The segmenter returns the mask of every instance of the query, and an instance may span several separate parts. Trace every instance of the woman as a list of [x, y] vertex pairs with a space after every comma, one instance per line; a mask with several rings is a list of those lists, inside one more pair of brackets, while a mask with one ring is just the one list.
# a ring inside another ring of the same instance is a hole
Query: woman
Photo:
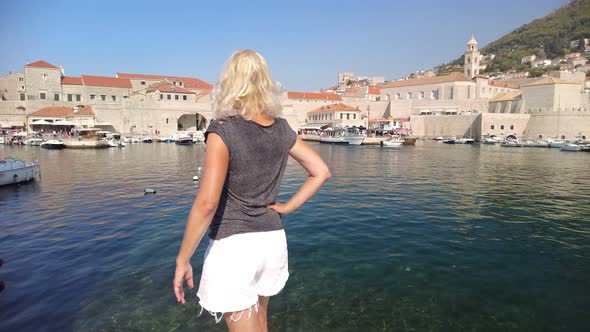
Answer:
[[[189, 215], [183, 241], [176, 262], [174, 290], [178, 302], [185, 304], [183, 284], [186, 280], [189, 289], [194, 287], [192, 268], [189, 261], [208, 227], [210, 240], [206, 254], [198, 294], [200, 306], [220, 320], [222, 315], [230, 331], [267, 331], [267, 309], [270, 297], [280, 292], [288, 279], [287, 246], [281, 217], [294, 211], [315, 194], [331, 175], [323, 160], [297, 136], [284, 119], [277, 116], [281, 110], [278, 87], [272, 79], [264, 58], [253, 50], [238, 50], [230, 58], [214, 90], [212, 103], [219, 120], [212, 121], [205, 135], [207, 147], [204, 172], [199, 191]], [[301, 188], [285, 203], [278, 203], [276, 199], [288, 156], [299, 162], [310, 174]]]

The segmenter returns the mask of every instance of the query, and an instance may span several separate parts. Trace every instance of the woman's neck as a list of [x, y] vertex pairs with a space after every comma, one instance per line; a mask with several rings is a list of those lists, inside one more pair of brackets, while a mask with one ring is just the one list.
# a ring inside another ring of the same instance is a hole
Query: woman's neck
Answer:
[[268, 126], [274, 123], [275, 120], [276, 119], [264, 113], [256, 113], [247, 120], [249, 120], [257, 123], [263, 126]]

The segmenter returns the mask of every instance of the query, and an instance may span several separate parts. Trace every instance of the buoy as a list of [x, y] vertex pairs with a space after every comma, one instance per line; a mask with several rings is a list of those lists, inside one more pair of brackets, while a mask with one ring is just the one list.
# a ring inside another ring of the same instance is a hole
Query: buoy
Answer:
[[195, 175], [194, 177], [193, 175], [193, 181], [198, 181], [199, 179], [199, 177]]
[[156, 190], [151, 188], [145, 188], [144, 193], [145, 194], [156, 194]]

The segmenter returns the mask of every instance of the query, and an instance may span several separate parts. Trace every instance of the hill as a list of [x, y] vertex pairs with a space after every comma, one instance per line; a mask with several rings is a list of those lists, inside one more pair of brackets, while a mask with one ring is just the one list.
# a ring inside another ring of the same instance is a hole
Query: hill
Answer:
[[[522, 26], [482, 48], [481, 54], [495, 53], [496, 58], [488, 64], [485, 72], [505, 71], [510, 69], [521, 70], [529, 69], [528, 65], [521, 65], [522, 57], [533, 54], [551, 59], [562, 56], [568, 53], [578, 51], [584, 52], [584, 42], [577, 47], [570, 49], [570, 41], [590, 38], [590, 0], [571, 0], [570, 2], [547, 15]], [[457, 64], [463, 65], [463, 55], [461, 57], [450, 62], [434, 68], [437, 74], [442, 74], [460, 69], [451, 67]]]

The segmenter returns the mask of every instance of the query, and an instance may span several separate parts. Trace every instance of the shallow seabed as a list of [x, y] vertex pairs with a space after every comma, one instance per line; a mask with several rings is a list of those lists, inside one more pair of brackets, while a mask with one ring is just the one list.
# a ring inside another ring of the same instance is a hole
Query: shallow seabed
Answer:
[[[284, 220], [289, 242], [291, 276], [284, 291], [270, 301], [270, 329], [276, 331], [582, 331], [588, 327], [586, 315], [590, 310], [590, 198], [589, 153], [566, 153], [551, 149], [512, 149], [493, 146], [447, 145], [420, 141], [417, 146], [398, 149], [310, 144], [328, 163], [334, 176], [314, 199]], [[182, 146], [157, 143], [130, 145], [123, 149], [50, 151], [32, 147], [0, 146], [0, 158], [9, 155], [29, 160], [39, 158], [42, 175], [40, 181], [17, 187], [0, 188], [0, 258], [4, 260], [0, 275], [7, 287], [0, 295], [0, 331], [224, 331], [226, 326], [205, 313], [197, 319], [198, 305], [192, 290], [189, 305], [177, 305], [171, 288], [175, 256], [179, 247], [186, 218], [199, 186], [191, 180], [203, 163], [204, 145]], [[306, 174], [291, 160], [286, 171], [280, 199], [284, 200], [297, 190]], [[196, 276], [200, 275], [206, 240], [199, 247], [192, 261]], [[157, 189], [156, 195], [143, 195], [146, 187]]]

